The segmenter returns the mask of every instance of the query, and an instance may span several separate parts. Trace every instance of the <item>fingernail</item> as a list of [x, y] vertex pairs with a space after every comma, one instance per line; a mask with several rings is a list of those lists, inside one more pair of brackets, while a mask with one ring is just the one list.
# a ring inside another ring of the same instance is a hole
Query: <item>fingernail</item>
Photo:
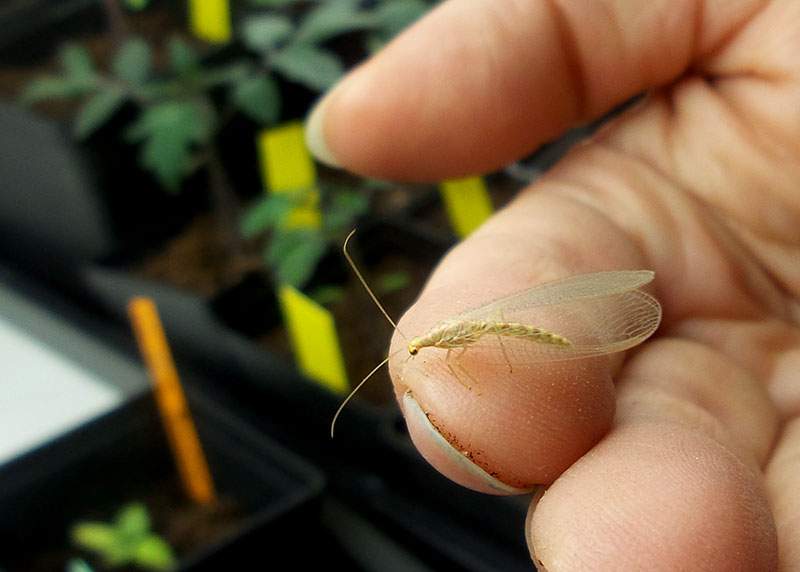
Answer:
[[470, 489], [490, 494], [501, 495], [517, 495], [530, 493], [532, 489], [517, 488], [503, 483], [472, 462], [464, 453], [458, 450], [449, 443], [433, 425], [426, 414], [414, 398], [411, 392], [407, 391], [403, 397], [404, 415], [412, 440], [419, 451], [431, 465], [452, 480]]
[[324, 130], [324, 124], [325, 116], [332, 92], [330, 92], [319, 101], [318, 101], [310, 113], [306, 122], [305, 129], [305, 135], [306, 143], [311, 153], [320, 161], [332, 167], [341, 167], [341, 163], [337, 159], [330, 150], [325, 139]]

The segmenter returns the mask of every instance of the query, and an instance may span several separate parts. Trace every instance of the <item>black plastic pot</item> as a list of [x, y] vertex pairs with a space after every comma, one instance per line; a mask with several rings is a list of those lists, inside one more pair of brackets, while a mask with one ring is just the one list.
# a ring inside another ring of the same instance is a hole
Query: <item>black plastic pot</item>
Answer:
[[[177, 231], [196, 210], [191, 196], [172, 197], [154, 186], [133, 164], [133, 152], [120, 144], [106, 147], [108, 153], [117, 150], [117, 158], [106, 161], [91, 155], [71, 141], [62, 123], [38, 117], [26, 110], [0, 102], [0, 176], [4, 182], [0, 194], [0, 255], [56, 283], [70, 284], [81, 267], [91, 262], [118, 257], [135, 245], [138, 250]], [[108, 178], [111, 172], [119, 179]]]
[[[152, 399], [148, 394], [5, 466], [0, 474], [0, 564], [5, 572], [29, 569], [29, 559], [46, 547], [62, 544], [70, 524], [102, 510], [110, 515], [124, 503], [139, 499], [155, 481], [173, 478], [174, 468]], [[323, 486], [323, 479], [316, 469], [234, 418], [218, 406], [194, 395], [190, 403], [220, 497], [231, 497], [241, 509], [242, 521], [233, 532], [181, 558], [181, 571], [239, 569], [265, 558], [285, 558], [295, 562], [316, 563], [316, 553], [305, 550], [305, 540], [318, 518], [318, 502]]]

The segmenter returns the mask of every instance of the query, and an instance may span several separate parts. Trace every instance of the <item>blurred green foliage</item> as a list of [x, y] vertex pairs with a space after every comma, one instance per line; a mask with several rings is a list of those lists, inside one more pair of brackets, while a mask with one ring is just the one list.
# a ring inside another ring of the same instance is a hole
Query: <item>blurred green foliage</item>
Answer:
[[[302, 1], [253, 1], [254, 6], [267, 6], [246, 14], [237, 30], [238, 40], [246, 50], [222, 64], [206, 63], [198, 46], [178, 37], [168, 39], [166, 64], [158, 69], [154, 63], [154, 48], [141, 38], [127, 38], [113, 56], [108, 70], [97, 69], [86, 46], [75, 43], [64, 44], [59, 53], [60, 72], [40, 76], [29, 83], [20, 96], [24, 104], [63, 99], [80, 99], [81, 106], [73, 122], [74, 135], [80, 139], [86, 139], [108, 122], [126, 104], [136, 105], [137, 112], [125, 131], [127, 139], [140, 145], [139, 161], [142, 168], [152, 173], [167, 191], [177, 192], [184, 178], [207, 161], [205, 150], [228, 119], [237, 111], [263, 126], [275, 124], [281, 117], [282, 98], [279, 76], [318, 92], [328, 89], [345, 73], [345, 63], [340, 55], [325, 45], [333, 39], [355, 33], [362, 34], [368, 51], [385, 41], [424, 12], [428, 5], [420, 0], [369, 2], [356, 0]], [[125, 0], [125, 5], [131, 10], [143, 10], [149, 2], [142, 0]]]
[[[81, 101], [73, 123], [74, 136], [83, 141], [110, 122], [124, 106], [135, 111], [121, 128], [124, 139], [138, 146], [138, 164], [152, 174], [168, 192], [179, 192], [184, 179], [216, 157], [216, 136], [234, 114], [242, 114], [260, 126], [272, 126], [282, 119], [281, 77], [318, 93], [329, 88], [345, 73], [348, 63], [332, 44], [345, 37], [362, 57], [371, 53], [428, 10], [431, 4], [422, 0], [251, 0], [250, 11], [237, 20], [235, 50], [221, 63], [204, 56], [209, 50], [201, 44], [178, 36], [167, 39], [164, 51], [137, 37], [126, 37], [112, 56], [108, 69], [98, 69], [87, 47], [74, 42], [62, 46], [58, 56], [59, 72], [36, 77], [22, 92], [20, 101], [29, 105], [45, 101], [69, 99]], [[246, 237], [268, 235], [263, 259], [279, 283], [301, 287], [308, 282], [319, 262], [334, 246], [338, 247], [359, 216], [367, 211], [374, 182], [364, 182], [355, 190], [326, 185], [318, 189], [265, 195], [245, 216], [240, 228]], [[311, 192], [319, 193], [320, 227], [293, 227], [287, 223], [290, 213], [306, 200]], [[137, 11], [147, 8], [149, 0], [122, 0], [127, 9]]]
[[[275, 193], [267, 193], [250, 208], [242, 219], [242, 232], [247, 238], [267, 234], [269, 238], [264, 248], [263, 257], [278, 284], [287, 284], [300, 289], [307, 284], [323, 257], [341, 244], [360, 216], [368, 211], [370, 190], [366, 184], [363, 189], [353, 190], [344, 186], [327, 185], [319, 189], [296, 189]], [[309, 196], [318, 193], [320, 198], [316, 205], [321, 217], [319, 226], [292, 226], [291, 215], [296, 209], [308, 204]]]
[[151, 531], [151, 519], [146, 507], [141, 503], [131, 503], [122, 507], [111, 523], [83, 521], [76, 523], [70, 531], [71, 539], [77, 547], [100, 556], [104, 566], [113, 568], [128, 565], [133, 565], [146, 570], [167, 571], [176, 569], [178, 562], [173, 550], [165, 540]]

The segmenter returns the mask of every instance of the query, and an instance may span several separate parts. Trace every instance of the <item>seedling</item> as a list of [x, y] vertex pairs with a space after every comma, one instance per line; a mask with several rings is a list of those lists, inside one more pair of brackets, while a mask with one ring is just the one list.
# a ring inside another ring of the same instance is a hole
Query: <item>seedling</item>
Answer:
[[104, 566], [112, 568], [128, 565], [134, 565], [146, 570], [165, 571], [174, 570], [177, 565], [177, 559], [171, 547], [162, 537], [151, 531], [151, 521], [147, 508], [141, 503], [135, 502], [122, 507], [112, 523], [81, 521], [74, 525], [71, 531], [71, 538], [76, 546], [100, 556]]
[[243, 217], [242, 232], [244, 236], [253, 238], [268, 235], [262, 258], [271, 270], [277, 284], [287, 284], [300, 289], [308, 283], [322, 258], [328, 253], [333, 244], [338, 243], [355, 221], [369, 209], [368, 188], [360, 192], [337, 186], [323, 185], [317, 206], [320, 216], [320, 226], [292, 226], [291, 221], [293, 211], [307, 203], [307, 197], [314, 193], [314, 189], [300, 189], [291, 192], [267, 193]]
[[85, 560], [76, 558], [67, 562], [66, 569], [65, 567], [66, 572], [95, 572], [88, 564]]

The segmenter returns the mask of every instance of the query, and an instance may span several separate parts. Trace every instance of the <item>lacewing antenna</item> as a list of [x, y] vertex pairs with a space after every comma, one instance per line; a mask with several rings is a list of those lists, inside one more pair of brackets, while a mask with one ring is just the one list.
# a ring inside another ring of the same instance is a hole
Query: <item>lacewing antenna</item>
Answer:
[[[348, 250], [348, 246], [351, 239], [357, 230], [353, 229], [346, 238], [343, 245], [343, 254], [360, 282], [375, 304], [379, 309], [383, 315], [396, 331], [405, 338], [405, 335], [400, 331], [395, 322], [389, 315], [373, 291], [369, 286], [354, 261]], [[348, 395], [337, 410], [332, 420], [330, 434], [332, 439], [334, 436], [334, 431], [336, 422], [342, 411], [349, 402], [371, 377], [384, 365], [385, 365], [394, 354], [386, 358], [362, 379]]]

